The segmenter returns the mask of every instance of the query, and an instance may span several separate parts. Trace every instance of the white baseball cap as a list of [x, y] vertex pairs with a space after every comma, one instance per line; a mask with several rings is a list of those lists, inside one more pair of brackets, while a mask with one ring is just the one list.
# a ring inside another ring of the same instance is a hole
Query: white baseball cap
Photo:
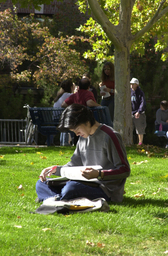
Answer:
[[130, 84], [135, 84], [139, 85], [139, 80], [136, 78], [132, 78], [130, 82]]

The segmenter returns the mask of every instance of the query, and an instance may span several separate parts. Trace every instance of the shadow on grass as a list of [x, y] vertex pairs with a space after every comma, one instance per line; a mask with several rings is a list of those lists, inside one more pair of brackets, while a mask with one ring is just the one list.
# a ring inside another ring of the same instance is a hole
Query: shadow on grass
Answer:
[[[124, 197], [124, 198], [123, 202], [122, 202], [118, 204], [124, 206], [139, 207], [139, 206], [146, 207], [148, 205], [158, 206], [159, 207], [163, 207], [167, 208], [168, 206], [168, 200], [158, 199], [151, 199], [139, 198], [137, 199], [129, 197]], [[114, 203], [109, 203], [109, 205], [111, 205]]]

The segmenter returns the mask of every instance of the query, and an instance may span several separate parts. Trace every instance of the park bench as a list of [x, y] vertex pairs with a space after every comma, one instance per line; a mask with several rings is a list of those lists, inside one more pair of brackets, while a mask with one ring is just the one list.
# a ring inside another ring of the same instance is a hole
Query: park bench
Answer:
[[[59, 120], [63, 111], [64, 111], [64, 108], [43, 107], [35, 107], [31, 108], [31, 106], [29, 109], [32, 121], [34, 125], [37, 125], [38, 131], [43, 135], [47, 136], [47, 146], [50, 146], [50, 137], [51, 135], [55, 135], [60, 132], [59, 131], [57, 128], [58, 124], [59, 124]], [[107, 125], [112, 126], [112, 123], [109, 110], [108, 107], [104, 106], [99, 106], [101, 107], [94, 107], [90, 108], [93, 112], [93, 114], [95, 118], [98, 122], [103, 123]]]

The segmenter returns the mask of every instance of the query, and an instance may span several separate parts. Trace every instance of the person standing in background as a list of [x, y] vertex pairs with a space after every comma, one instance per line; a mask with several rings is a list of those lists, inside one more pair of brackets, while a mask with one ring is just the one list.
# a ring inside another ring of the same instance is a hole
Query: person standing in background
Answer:
[[[75, 85], [72, 81], [71, 79], [66, 79], [68, 80], [64, 80], [61, 84], [61, 87], [57, 94], [56, 98], [55, 98], [53, 107], [56, 108], [62, 107], [61, 106], [64, 100], [68, 98], [70, 95], [74, 93]], [[60, 146], [71, 146], [70, 142], [71, 140], [73, 141], [74, 135], [72, 132], [70, 135], [70, 132], [61, 132], [60, 135]], [[73, 144], [73, 142], [71, 143]]]
[[145, 97], [143, 92], [139, 86], [139, 80], [136, 78], [132, 78], [130, 82], [131, 88], [131, 98], [132, 114], [133, 126], [136, 130], [136, 132], [138, 135], [139, 142], [138, 145], [142, 145], [143, 141], [143, 137], [145, 133], [146, 123], [146, 117], [145, 112], [146, 104]]
[[112, 123], [114, 119], [114, 92], [115, 88], [114, 75], [114, 64], [111, 62], [106, 62], [103, 67], [102, 71], [101, 80], [102, 80], [100, 84], [99, 83], [100, 89], [100, 94], [102, 97], [101, 105], [104, 106], [108, 106], [110, 112]]
[[168, 131], [168, 101], [164, 100], [162, 102], [161, 100], [160, 107], [157, 111], [156, 113], [155, 128], [157, 130]]

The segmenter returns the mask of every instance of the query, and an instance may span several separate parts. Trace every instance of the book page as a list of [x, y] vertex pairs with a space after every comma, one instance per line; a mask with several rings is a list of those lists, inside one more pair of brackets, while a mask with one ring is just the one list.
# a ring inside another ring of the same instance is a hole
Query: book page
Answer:
[[99, 180], [97, 178], [91, 179], [89, 179], [89, 180], [82, 176], [81, 171], [81, 170], [85, 170], [87, 168], [92, 168], [97, 170], [102, 169], [102, 166], [98, 165], [94, 165], [90, 166], [80, 166], [66, 167], [62, 167], [60, 173], [61, 173], [61, 177], [65, 177], [72, 180], [80, 180], [91, 181], [91, 182]]

